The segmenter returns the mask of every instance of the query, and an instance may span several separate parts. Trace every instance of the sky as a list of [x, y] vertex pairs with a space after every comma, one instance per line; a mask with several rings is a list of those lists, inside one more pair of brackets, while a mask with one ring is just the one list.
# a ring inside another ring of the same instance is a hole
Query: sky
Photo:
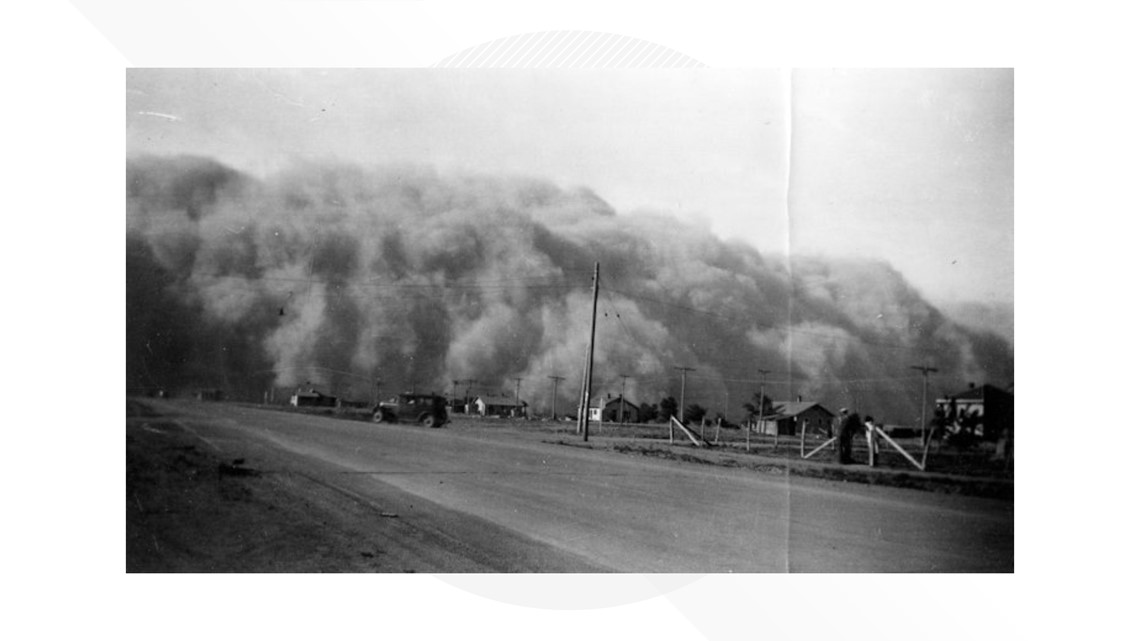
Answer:
[[430, 70], [133, 69], [127, 71], [126, 154], [201, 154], [262, 177], [295, 161], [328, 160], [368, 164], [425, 164], [447, 171], [526, 175], [551, 180], [563, 187], [588, 187], [624, 214], [648, 209], [708, 227], [717, 236], [750, 244], [765, 253], [871, 257], [888, 261], [933, 302], [1013, 303], [1013, 70]]

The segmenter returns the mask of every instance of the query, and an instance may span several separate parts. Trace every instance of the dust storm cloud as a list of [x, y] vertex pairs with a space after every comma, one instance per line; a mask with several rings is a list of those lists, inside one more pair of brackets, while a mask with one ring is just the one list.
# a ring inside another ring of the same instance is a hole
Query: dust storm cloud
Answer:
[[589, 327], [591, 276], [595, 261], [601, 265], [594, 394], [618, 393], [625, 374], [628, 397], [654, 404], [666, 395], [679, 396], [678, 364], [696, 368], [688, 380], [686, 403], [697, 402], [736, 421], [758, 385], [758, 367], [771, 371], [765, 387], [775, 399], [812, 398], [830, 407], [853, 406], [895, 422], [912, 422], [918, 416], [920, 392], [911, 364], [938, 366], [949, 392], [968, 381], [1009, 384], [1013, 376], [1013, 349], [1000, 337], [955, 324], [924, 300], [899, 273], [883, 262], [762, 255], [743, 243], [722, 241], [704, 229], [651, 213], [620, 213], [587, 188], [564, 188], [535, 178], [447, 173], [420, 166], [365, 167], [324, 163], [296, 165], [265, 178], [254, 178], [206, 158], [145, 156], [127, 161], [127, 389], [219, 387], [235, 398], [260, 399], [264, 389], [309, 384], [353, 398], [367, 399], [377, 378], [384, 390], [421, 389], [449, 393], [455, 381], [475, 380], [472, 391], [519, 390], [535, 409], [548, 407], [551, 375], [563, 376], [559, 409], [570, 412], [578, 391]]

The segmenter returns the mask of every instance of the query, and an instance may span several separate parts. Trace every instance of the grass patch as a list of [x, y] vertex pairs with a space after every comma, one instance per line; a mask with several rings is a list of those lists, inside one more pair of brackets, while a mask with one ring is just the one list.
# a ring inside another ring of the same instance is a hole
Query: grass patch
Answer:
[[856, 464], [846, 466], [799, 460], [785, 462], [753, 452], [737, 452], [727, 455], [714, 449], [679, 451], [675, 448], [622, 442], [596, 445], [559, 440], [550, 442], [568, 446], [610, 450], [621, 454], [645, 456], [694, 464], [744, 469], [771, 474], [786, 474], [832, 481], [865, 484], [1009, 500], [1013, 500], [1013, 484], [1011, 480], [961, 477], [916, 472], [896, 471], [878, 468], [870, 469]]

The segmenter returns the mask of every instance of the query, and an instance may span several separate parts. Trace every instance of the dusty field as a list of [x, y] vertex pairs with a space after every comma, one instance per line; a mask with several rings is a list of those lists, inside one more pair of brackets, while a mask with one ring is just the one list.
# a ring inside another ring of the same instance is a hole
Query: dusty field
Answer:
[[360, 505], [315, 484], [299, 483], [278, 475], [268, 476], [244, 465], [242, 460], [219, 460], [203, 443], [175, 425], [153, 420], [146, 406], [128, 404], [127, 455], [127, 572], [325, 572], [397, 572], [411, 570], [410, 559], [383, 547], [371, 533], [390, 527], [383, 512], [361, 509]]

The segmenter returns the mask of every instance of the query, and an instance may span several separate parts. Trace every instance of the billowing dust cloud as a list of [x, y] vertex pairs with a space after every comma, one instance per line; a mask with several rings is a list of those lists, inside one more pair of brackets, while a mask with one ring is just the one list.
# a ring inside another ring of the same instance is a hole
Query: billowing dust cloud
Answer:
[[686, 399], [738, 421], [766, 369], [765, 392], [778, 401], [802, 396], [835, 410], [844, 405], [901, 424], [918, 420], [922, 383], [912, 364], [939, 367], [941, 387], [930, 393], [952, 392], [969, 381], [1008, 385], [1013, 377], [1013, 350], [1003, 339], [954, 324], [929, 304], [893, 269], [882, 262], [766, 257], [744, 244], [719, 240], [706, 231], [659, 215], [618, 213], [589, 189], [565, 189], [537, 179], [442, 173], [418, 166], [371, 168], [324, 164], [300, 165], [259, 180], [207, 159], [192, 157], [139, 157], [127, 162], [127, 390], [221, 388], [231, 397], [261, 401], [266, 390], [304, 385], [365, 401], [376, 391], [431, 390], [446, 394], [519, 392], [535, 411], [549, 412], [552, 375], [566, 378], [558, 389], [559, 413], [571, 413], [578, 395], [589, 332], [593, 265], [601, 264], [594, 394], [625, 394], [635, 402], [656, 403], [664, 396], [680, 397], [679, 365], [695, 368], [687, 378]]

